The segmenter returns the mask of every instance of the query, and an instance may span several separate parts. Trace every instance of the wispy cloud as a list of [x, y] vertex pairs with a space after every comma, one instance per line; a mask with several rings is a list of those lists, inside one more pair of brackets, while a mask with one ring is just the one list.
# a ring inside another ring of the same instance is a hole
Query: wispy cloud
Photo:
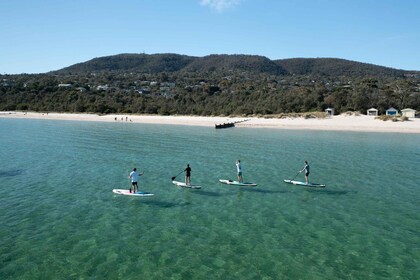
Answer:
[[228, 9], [238, 5], [241, 1], [242, 0], [200, 0], [200, 4], [204, 6], [207, 6], [217, 11], [218, 12], [222, 12]]

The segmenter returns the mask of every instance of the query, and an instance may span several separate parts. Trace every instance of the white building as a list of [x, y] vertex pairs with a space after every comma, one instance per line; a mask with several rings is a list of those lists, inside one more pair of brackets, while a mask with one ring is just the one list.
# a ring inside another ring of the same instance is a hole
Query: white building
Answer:
[[65, 84], [61, 83], [57, 85], [59, 86], [57, 87], [68, 87], [66, 88], [71, 87], [72, 87], [72, 84]]
[[415, 118], [415, 116], [416, 110], [408, 108], [404, 109], [402, 109], [401, 112], [402, 112], [402, 116], [405, 116], [409, 118]]
[[378, 116], [378, 110], [374, 108], [371, 108], [367, 110], [367, 116]]
[[325, 109], [325, 111], [329, 116], [333, 116], [334, 114], [334, 109], [332, 108], [329, 108]]
[[98, 85], [96, 89], [99, 90], [104, 90], [104, 91], [108, 90], [109, 86], [108, 88], [108, 85], [99, 85], [99, 87]]

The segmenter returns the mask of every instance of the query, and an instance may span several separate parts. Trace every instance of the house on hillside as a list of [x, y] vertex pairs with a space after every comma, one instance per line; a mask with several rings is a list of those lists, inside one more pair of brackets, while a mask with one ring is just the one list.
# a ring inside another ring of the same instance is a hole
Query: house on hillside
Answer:
[[386, 110], [386, 115], [390, 116], [394, 116], [398, 115], [398, 110], [392, 107]]
[[107, 85], [99, 85], [95, 88], [99, 91], [107, 91], [109, 88], [109, 86]]
[[378, 116], [378, 110], [374, 108], [371, 108], [367, 110], [367, 116]]
[[68, 88], [72, 87], [72, 84], [68, 84], [67, 82], [67, 84], [61, 83], [57, 85], [59, 86], [58, 87], [64, 88]]
[[404, 109], [401, 110], [402, 116], [405, 116], [409, 118], [415, 118], [416, 110], [408, 108]]

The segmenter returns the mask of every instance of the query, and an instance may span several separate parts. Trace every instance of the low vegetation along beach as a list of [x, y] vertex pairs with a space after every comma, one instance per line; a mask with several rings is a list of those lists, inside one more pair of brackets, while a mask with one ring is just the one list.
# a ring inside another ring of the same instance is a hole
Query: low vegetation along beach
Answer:
[[283, 129], [314, 130], [337, 131], [355, 131], [378, 132], [409, 133], [420, 133], [420, 118], [410, 118], [404, 121], [398, 119], [392, 120], [382, 120], [376, 117], [357, 114], [345, 114], [329, 117], [325, 117], [322, 113], [318, 114], [300, 115], [288, 115], [265, 117], [214, 117], [192, 116], [171, 116], [149, 115], [120, 115], [112, 114], [108, 115], [88, 114], [62, 113], [14, 112], [16, 111], [0, 112], [0, 118], [14, 118], [37, 119], [53, 120], [94, 121], [110, 122], [133, 123], [165, 124], [174, 125], [183, 125], [206, 126], [213, 127], [217, 124], [232, 122], [237, 122], [236, 127], [274, 128]]

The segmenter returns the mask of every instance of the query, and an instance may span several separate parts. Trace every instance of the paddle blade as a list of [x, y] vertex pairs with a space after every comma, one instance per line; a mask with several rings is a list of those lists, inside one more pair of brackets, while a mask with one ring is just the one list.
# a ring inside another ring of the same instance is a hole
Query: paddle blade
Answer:
[[176, 177], [172, 177], [171, 179], [172, 181], [175, 180]]

